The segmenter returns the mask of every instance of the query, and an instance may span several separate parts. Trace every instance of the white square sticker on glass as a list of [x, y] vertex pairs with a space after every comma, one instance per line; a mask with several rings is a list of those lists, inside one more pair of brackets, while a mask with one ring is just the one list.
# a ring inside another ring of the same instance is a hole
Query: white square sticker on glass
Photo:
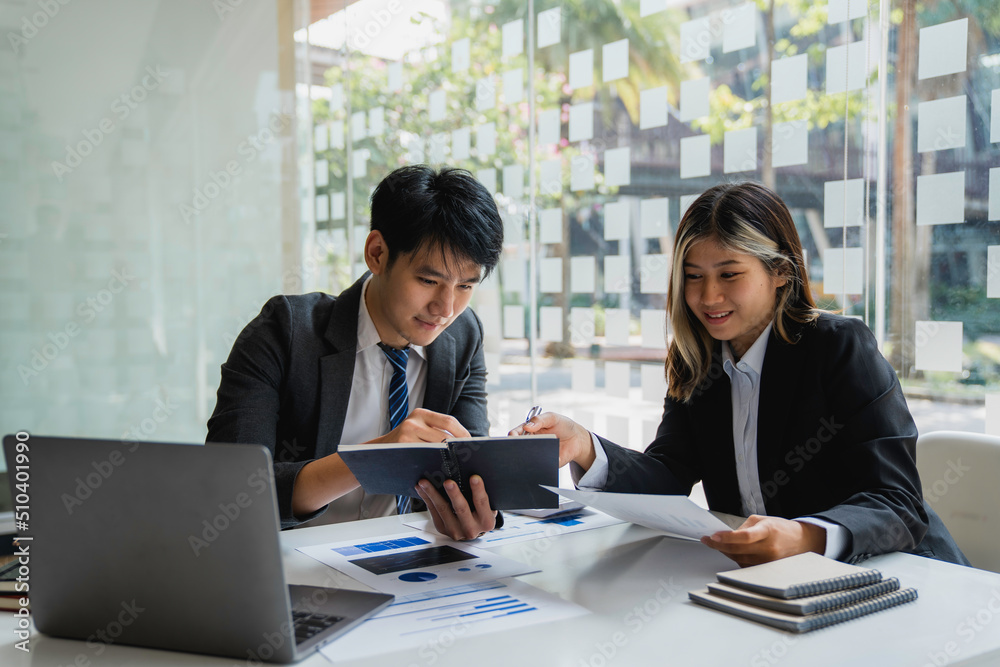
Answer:
[[516, 104], [522, 101], [524, 97], [524, 86], [523, 69], [519, 68], [515, 68], [504, 72], [503, 77], [503, 86], [505, 103], [509, 106]]
[[587, 87], [593, 85], [594, 55], [593, 49], [588, 49], [570, 54], [569, 61], [569, 85], [571, 89], [575, 89]]
[[368, 119], [369, 128], [368, 133], [371, 137], [381, 136], [384, 132], [385, 124], [385, 107], [376, 107], [369, 110]]
[[606, 417], [606, 424], [605, 431], [609, 440], [616, 443], [629, 443], [631, 439], [630, 430], [630, 420], [628, 417], [615, 414], [608, 414]]
[[641, 257], [640, 282], [640, 291], [644, 294], [666, 294], [669, 279], [670, 267], [670, 259], [668, 255], [662, 254], [652, 254]]
[[363, 111], [356, 111], [351, 116], [351, 128], [352, 136], [355, 141], [363, 139], [366, 137], [366, 128], [367, 114]]
[[988, 221], [1000, 221], [1000, 167], [995, 168], [991, 168], [989, 172]]
[[365, 148], [353, 151], [352, 162], [353, 166], [352, 173], [354, 178], [364, 178], [367, 174], [367, 163], [369, 156], [369, 150]]
[[771, 61], [771, 103], [776, 104], [803, 99], [806, 95], [807, 85], [808, 55], [802, 54]]
[[590, 190], [595, 187], [595, 159], [593, 155], [589, 154], [582, 154], [573, 157], [571, 161], [571, 190], [575, 192], [577, 191]]
[[452, 158], [456, 161], [463, 161], [470, 158], [471, 150], [471, 130], [467, 127], [452, 130]]
[[723, 12], [724, 27], [723, 32], [723, 53], [729, 53], [737, 50], [751, 48], [756, 45], [757, 18], [756, 5], [750, 2]]
[[710, 83], [709, 76], [697, 79], [682, 81], [680, 85], [680, 99], [679, 120], [686, 122], [710, 115]]
[[555, 8], [539, 12], [537, 18], [537, 38], [538, 48], [543, 48], [557, 44], [561, 41], [561, 8], [555, 6]]
[[669, 227], [669, 198], [654, 198], [640, 200], [640, 233], [642, 238], [669, 238], [671, 234]]
[[824, 183], [824, 228], [861, 226], [865, 220], [864, 179], [850, 179], [846, 181], [829, 181]]
[[538, 113], [538, 143], [542, 146], [557, 144], [560, 138], [560, 110], [557, 108], [552, 109], [540, 110]]
[[595, 325], [595, 317], [594, 310], [589, 307], [572, 307], [570, 310], [570, 344], [576, 347], [592, 345], [594, 341]]
[[443, 164], [446, 160], [446, 154], [448, 133], [437, 133], [430, 136], [428, 145], [429, 161], [433, 164]]
[[521, 54], [524, 47], [524, 25], [523, 20], [520, 19], [504, 24], [502, 28], [502, 57], [505, 59]]
[[923, 79], [967, 71], [968, 17], [920, 29], [918, 47], [918, 79]]
[[753, 171], [757, 170], [757, 127], [752, 127], [744, 129], [729, 131], [724, 134], [724, 173]]
[[925, 152], [966, 147], [967, 98], [965, 94], [953, 97], [934, 100], [919, 103], [918, 108], [917, 137], [917, 152]]
[[993, 89], [991, 96], [991, 121], [990, 142], [1000, 142], [1000, 89]]
[[610, 149], [605, 152], [605, 178], [604, 185], [611, 187], [629, 185], [631, 181], [630, 164], [630, 147], [621, 147], [623, 148]]
[[666, 347], [666, 310], [642, 310], [640, 314], [641, 338], [641, 346], [644, 348], [663, 349]]
[[564, 322], [563, 308], [559, 307], [541, 307], [539, 310], [539, 337], [542, 342], [563, 342]]
[[679, 201], [680, 210], [679, 213], [680, 217], [682, 218], [692, 203], [694, 203], [701, 194], [691, 194], [689, 195], [684, 195], [680, 196]]
[[643, 400], [653, 402], [659, 404], [663, 404], [667, 389], [664, 364], [656, 363], [658, 364], [642, 364], [640, 368], [642, 395]]
[[604, 217], [604, 239], [608, 241], [627, 240], [630, 235], [629, 230], [630, 226], [629, 205], [627, 201], [622, 200], [605, 204]]
[[607, 361], [605, 364], [605, 388], [608, 395], [621, 398], [629, 398], [631, 364], [627, 362], [617, 362]]
[[866, 45], [864, 39], [845, 45], [827, 48], [826, 71], [826, 94], [836, 94], [864, 88], [867, 76], [866, 60]]
[[518, 294], [526, 294], [526, 263], [522, 258], [514, 257], [503, 259], [501, 264], [502, 272], [501, 278], [504, 292]]
[[1000, 245], [987, 246], [987, 298], [1000, 298]]
[[605, 83], [619, 79], [628, 77], [629, 73], [629, 44], [628, 39], [624, 39], [606, 44], [602, 47], [602, 78]]
[[571, 105], [569, 109], [568, 130], [568, 140], [572, 142], [584, 140], [589, 140], [593, 138], [594, 103], [592, 102], [580, 103], [582, 104]]
[[667, 125], [668, 117], [667, 86], [663, 86], [640, 91], [640, 129], [648, 129]]
[[561, 157], [549, 160], [544, 160], [539, 163], [540, 178], [538, 185], [538, 190], [540, 195], [552, 197], [560, 197], [562, 192], [562, 164]]
[[667, 6], [667, 0], [640, 0], [639, 4], [640, 12], [640, 17], [644, 17], [666, 10]]
[[917, 321], [915, 325], [915, 369], [925, 371], [939, 371], [960, 373], [963, 367], [962, 363], [963, 323], [952, 321]]
[[470, 68], [470, 38], [464, 38], [453, 43], [451, 49], [451, 71], [454, 73], [462, 72]]
[[562, 208], [550, 208], [539, 211], [539, 242], [543, 244], [562, 243]]
[[496, 128], [495, 123], [491, 122], [476, 127], [476, 148], [478, 157], [482, 160], [496, 152]]
[[343, 220], [346, 216], [346, 193], [342, 192], [331, 193], [331, 218], [334, 220]]
[[346, 144], [345, 138], [344, 125], [343, 121], [334, 121], [330, 127], [330, 141], [331, 145], [334, 149], [343, 150]]
[[808, 137], [807, 122], [802, 120], [774, 124], [772, 140], [772, 166], [780, 167], [806, 164], [808, 159]]
[[317, 195], [315, 202], [315, 214], [316, 222], [325, 222], [329, 220], [330, 216], [330, 200], [329, 195], [325, 194]]
[[965, 171], [921, 176], [917, 176], [916, 209], [916, 225], [922, 225], [960, 223], [965, 221]]
[[570, 266], [571, 286], [571, 292], [576, 293], [587, 293], [594, 294], [596, 287], [596, 261], [594, 256], [579, 256], [571, 258]]
[[503, 330], [503, 337], [509, 339], [520, 339], [525, 337], [525, 318], [524, 307], [520, 305], [505, 305], [503, 311], [504, 315]]
[[594, 393], [596, 386], [596, 361], [587, 359], [573, 359], [571, 362], [571, 390], [575, 393]]
[[329, 127], [326, 123], [322, 123], [314, 127], [314, 152], [322, 152], [329, 149]]
[[522, 198], [524, 193], [524, 170], [522, 165], [517, 164], [513, 165], [508, 165], [503, 167], [503, 192], [506, 196], [516, 200]]
[[985, 433], [989, 435], [1000, 436], [1000, 393], [995, 393], [987, 392], [985, 395], [985, 412], [986, 416], [985, 427]]
[[518, 246], [524, 242], [526, 237], [525, 222], [525, 217], [522, 213], [512, 212], [505, 206], [501, 211], [501, 217], [503, 222], [504, 234], [504, 245], [509, 247], [512, 246]]
[[708, 57], [710, 53], [710, 47], [712, 39], [710, 21], [708, 17], [682, 23], [680, 27], [680, 35], [681, 45], [680, 62], [684, 63], [702, 60]]
[[445, 92], [443, 89], [434, 91], [429, 94], [429, 121], [436, 122], [444, 120], [446, 111], [446, 101]]
[[562, 258], [557, 257], [541, 258], [539, 261], [539, 292], [547, 294], [562, 293]]
[[680, 175], [682, 179], [687, 178], [707, 176], [711, 174], [710, 165], [710, 138], [707, 134], [690, 137], [680, 139], [681, 158]]
[[631, 288], [631, 282], [630, 259], [628, 255], [609, 255], [604, 257], [604, 292], [610, 294], [620, 294], [629, 293]]
[[485, 188], [492, 194], [496, 194], [497, 190], [497, 170], [494, 168], [487, 168], [476, 171], [476, 177]]
[[327, 187], [329, 184], [329, 173], [330, 173], [328, 160], [323, 159], [321, 160], [316, 160], [314, 168], [315, 170], [315, 187], [320, 188]]
[[402, 71], [402, 62], [393, 62], [388, 64], [387, 69], [387, 84], [388, 92], [397, 92], [401, 90], [403, 82]]
[[478, 111], [486, 111], [495, 108], [497, 91], [495, 81], [493, 77], [485, 77], [478, 80], [476, 84], [476, 107]]
[[829, 0], [828, 5], [828, 23], [833, 24], [840, 23], [848, 20], [866, 16], [867, 10], [868, 0]]
[[605, 345], [629, 346], [629, 330], [630, 322], [629, 311], [625, 309], [609, 308], [605, 310]]
[[330, 109], [332, 111], [340, 111], [344, 110], [345, 97], [344, 94], [344, 88], [343, 84], [338, 84], [331, 86]]
[[[367, 237], [369, 230], [366, 226], [360, 225], [355, 225], [353, 228], [353, 243], [354, 251], [359, 257], [363, 254]], [[363, 269], [363, 272], [368, 269]]]
[[853, 295], [859, 295], [864, 293], [864, 257], [862, 248], [828, 248], [822, 252], [823, 272], [823, 290], [825, 294], [840, 295], [844, 294]]

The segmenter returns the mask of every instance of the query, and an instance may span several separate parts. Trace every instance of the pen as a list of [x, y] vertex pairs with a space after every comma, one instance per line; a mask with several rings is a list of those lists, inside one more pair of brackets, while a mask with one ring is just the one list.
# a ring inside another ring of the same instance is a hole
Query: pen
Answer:
[[532, 407], [529, 411], [525, 420], [525, 424], [526, 423], [530, 422], [533, 417], [540, 415], [543, 411], [541, 407], [537, 405]]

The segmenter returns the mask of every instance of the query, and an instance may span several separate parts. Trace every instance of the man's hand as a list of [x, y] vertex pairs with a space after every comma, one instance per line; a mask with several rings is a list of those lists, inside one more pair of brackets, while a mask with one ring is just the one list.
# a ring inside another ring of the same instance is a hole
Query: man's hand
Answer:
[[473, 475], [470, 479], [475, 510], [471, 509], [456, 483], [449, 479], [443, 483], [448, 496], [447, 500], [426, 480], [421, 480], [416, 487], [417, 493], [427, 506], [437, 531], [454, 539], [462, 541], [476, 539], [495, 527], [497, 511], [491, 509], [489, 501], [482, 479], [479, 475]]
[[551, 434], [558, 435], [560, 443], [559, 467], [565, 465], [571, 461], [576, 461], [586, 472], [593, 463], [595, 458], [593, 441], [590, 432], [572, 420], [556, 413], [546, 412], [533, 418], [529, 421], [509, 431], [508, 436]]
[[470, 433], [452, 416], [434, 412], [421, 408], [417, 408], [391, 432], [367, 442], [374, 443], [422, 442], [441, 442], [450, 437], [466, 438], [471, 437]]
[[701, 538], [702, 543], [719, 551], [743, 567], [767, 562], [809, 551], [824, 554], [826, 545], [826, 530], [813, 524], [776, 517], [752, 515], [735, 531], [719, 531], [711, 536]]

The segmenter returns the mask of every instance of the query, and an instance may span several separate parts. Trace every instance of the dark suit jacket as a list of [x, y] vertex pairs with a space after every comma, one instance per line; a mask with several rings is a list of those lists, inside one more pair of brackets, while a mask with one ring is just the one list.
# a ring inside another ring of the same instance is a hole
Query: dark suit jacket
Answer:
[[[364, 277], [336, 297], [323, 293], [272, 297], [238, 337], [226, 363], [222, 365], [216, 408], [208, 423], [208, 442], [263, 444], [271, 451], [282, 527], [287, 528], [317, 516], [320, 512], [297, 518], [291, 511], [292, 488], [299, 471], [307, 462], [335, 453], [340, 442], [351, 390], [356, 354], [358, 314]], [[468, 308], [426, 349], [428, 367], [424, 403], [426, 409], [454, 416], [474, 436], [488, 436], [486, 372], [482, 343], [484, 330], [478, 317]]]
[[[758, 474], [768, 515], [790, 518], [813, 516], [846, 527], [852, 536], [845, 560], [855, 563], [877, 554], [899, 550], [968, 564], [939, 519], [924, 503], [914, 457], [917, 431], [893, 369], [879, 351], [871, 331], [860, 320], [824, 314], [815, 323], [798, 327], [800, 338], [796, 344], [783, 343], [772, 329], [761, 374], [757, 439]], [[667, 397], [657, 436], [644, 453], [630, 451], [601, 439], [609, 458], [607, 491], [685, 495], [701, 479], [711, 509], [741, 516], [742, 512], [732, 434], [731, 384], [722, 366], [721, 345], [717, 343], [708, 380], [685, 405]]]

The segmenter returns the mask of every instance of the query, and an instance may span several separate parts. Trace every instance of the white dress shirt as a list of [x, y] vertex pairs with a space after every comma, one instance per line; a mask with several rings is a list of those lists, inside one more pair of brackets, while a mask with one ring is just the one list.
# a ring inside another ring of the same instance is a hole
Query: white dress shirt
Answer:
[[[723, 367], [731, 382], [731, 398], [733, 413], [733, 436], [738, 484], [743, 512], [746, 517], [752, 514], [767, 515], [757, 468], [757, 436], [760, 378], [772, 324], [768, 325], [739, 361], [736, 360], [727, 341], [722, 341]], [[607, 455], [596, 436], [591, 434], [595, 449], [595, 462], [585, 474], [581, 475], [582, 469], [575, 464], [571, 465], [574, 480], [579, 488], [602, 489], [607, 483], [608, 462]], [[839, 558], [845, 552], [849, 535], [847, 529], [842, 526], [813, 517], [803, 517], [796, 520], [813, 524], [826, 529], [826, 546], [824, 555], [831, 558]]]

